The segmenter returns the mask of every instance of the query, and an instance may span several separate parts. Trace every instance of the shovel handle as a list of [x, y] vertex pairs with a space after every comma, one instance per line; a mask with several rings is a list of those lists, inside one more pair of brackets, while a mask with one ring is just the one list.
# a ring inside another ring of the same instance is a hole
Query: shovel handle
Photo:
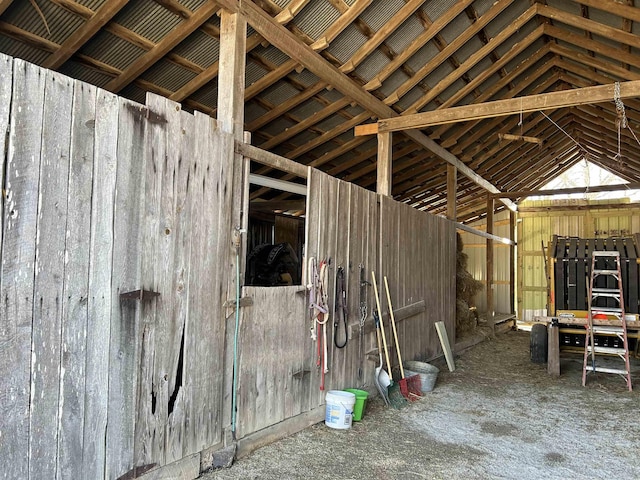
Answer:
[[388, 302], [391, 321], [393, 334], [395, 342], [396, 349], [398, 357], [400, 370], [402, 379], [405, 379], [405, 375], [403, 365], [401, 353], [399, 341], [397, 333], [395, 318], [393, 310], [387, 278], [388, 277], [384, 276], [384, 281], [387, 299]]
[[384, 329], [384, 325], [382, 319], [382, 313], [376, 279], [375, 276], [375, 272], [372, 271], [372, 281], [374, 288], [376, 303], [379, 314], [380, 329], [382, 336], [384, 347], [384, 351], [389, 373], [391, 376], [391, 364], [389, 358], [386, 336]]

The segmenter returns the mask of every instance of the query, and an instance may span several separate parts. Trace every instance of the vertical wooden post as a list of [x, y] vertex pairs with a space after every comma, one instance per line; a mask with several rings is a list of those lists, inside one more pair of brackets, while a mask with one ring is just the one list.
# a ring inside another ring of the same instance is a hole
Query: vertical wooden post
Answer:
[[560, 365], [559, 329], [558, 324], [553, 322], [548, 325], [547, 333], [548, 331], [548, 346], [547, 353], [548, 357], [547, 360], [548, 374], [554, 376], [560, 376]]
[[243, 136], [244, 112], [245, 63], [246, 55], [246, 37], [247, 27], [246, 20], [238, 14], [232, 14], [223, 9], [221, 16], [219, 63], [218, 86], [218, 103], [217, 116], [222, 131], [233, 134], [235, 139], [242, 140]]
[[457, 170], [456, 166], [447, 163], [447, 218], [453, 221], [457, 221], [457, 207], [456, 203], [457, 193]]
[[[235, 300], [236, 281], [241, 281], [236, 278], [236, 241], [240, 241], [239, 255], [244, 257], [243, 245], [246, 241], [246, 235], [240, 236], [239, 228], [244, 225], [242, 213], [245, 196], [243, 192], [244, 183], [243, 174], [245, 163], [242, 156], [235, 153], [234, 140], [242, 141], [244, 136], [244, 98], [247, 24], [245, 19], [238, 14], [230, 13], [223, 9], [221, 15], [217, 117], [220, 130], [231, 135], [233, 140], [221, 136], [225, 144], [222, 156], [233, 165], [232, 195], [239, 201], [232, 202], [231, 219], [226, 227], [232, 232], [229, 248], [231, 250], [229, 271], [234, 273], [227, 276], [226, 293], [227, 300]], [[226, 312], [227, 317], [225, 325], [224, 377], [223, 382], [225, 394], [221, 402], [221, 418], [224, 431], [224, 444], [229, 445], [233, 440], [231, 432], [234, 358], [234, 336], [236, 329], [235, 315]], [[242, 269], [244, 261], [240, 260], [239, 265]], [[250, 137], [245, 138], [250, 142]]]
[[[487, 321], [492, 322], [494, 315], [493, 281], [493, 259], [494, 261], [493, 243], [492, 239], [486, 238], [486, 292], [487, 314]], [[487, 203], [486, 232], [492, 234], [493, 230], [494, 200], [493, 195], [489, 194], [487, 196]]]
[[[516, 314], [515, 305], [515, 287], [516, 281], [515, 274], [516, 268], [515, 245], [510, 245], [510, 306], [511, 312], [509, 313]], [[516, 238], [516, 212], [510, 210], [510, 238], [515, 244]]]
[[391, 196], [392, 190], [392, 132], [386, 132], [377, 134], [378, 144], [377, 171], [377, 193], [387, 196]]

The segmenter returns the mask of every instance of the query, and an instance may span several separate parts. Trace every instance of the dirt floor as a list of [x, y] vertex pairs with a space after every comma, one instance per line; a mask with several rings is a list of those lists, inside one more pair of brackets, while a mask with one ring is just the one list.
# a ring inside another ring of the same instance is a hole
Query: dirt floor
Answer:
[[258, 450], [249, 456], [239, 460], [230, 468], [202, 474], [201, 479], [346, 479], [636, 479], [640, 478], [638, 410], [640, 406], [640, 369], [636, 360], [632, 366], [637, 389], [630, 394], [620, 376], [599, 374], [589, 377], [587, 388], [581, 386], [582, 355], [563, 353], [561, 357], [562, 376], [557, 378], [548, 377], [545, 366], [530, 363], [528, 333], [512, 331], [485, 341], [456, 357], [456, 370], [450, 373], [444, 365], [434, 361], [441, 369], [435, 389], [420, 400], [401, 410], [387, 408], [378, 397], [368, 403], [363, 421], [354, 424], [350, 430], [333, 430], [320, 423], [293, 436]]

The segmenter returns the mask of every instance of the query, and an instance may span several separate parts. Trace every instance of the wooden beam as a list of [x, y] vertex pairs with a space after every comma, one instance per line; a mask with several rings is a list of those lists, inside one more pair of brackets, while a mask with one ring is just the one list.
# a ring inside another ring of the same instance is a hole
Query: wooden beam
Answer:
[[46, 59], [42, 66], [49, 69], [57, 69], [63, 64], [75, 53], [90, 39], [125, 6], [129, 3], [129, 0], [114, 0], [106, 2], [96, 11], [92, 17], [70, 35], [56, 52]]
[[576, 15], [571, 14], [566, 11], [538, 3], [534, 5], [537, 15], [554, 20], [556, 26], [558, 22], [577, 28], [581, 31], [587, 31], [599, 35], [612, 41], [619, 42], [634, 47], [638, 44], [638, 39], [637, 35], [626, 32], [623, 30], [610, 27], [602, 23]]
[[631, 190], [640, 189], [640, 183], [629, 183], [625, 184], [608, 185], [585, 187], [575, 187], [558, 189], [542, 190], [525, 190], [499, 193], [492, 196], [495, 198], [501, 197], [510, 198], [518, 198], [530, 196], [550, 196], [555, 195], [578, 194], [605, 192], [611, 192]]
[[391, 196], [392, 192], [392, 133], [387, 133], [383, 134], [378, 134], [377, 177], [377, 193], [386, 196]]
[[[386, 119], [378, 122], [379, 132], [386, 132], [425, 128], [429, 126], [510, 115], [609, 101], [613, 101], [614, 95], [614, 84], [588, 87], [515, 98], [452, 108]], [[640, 97], [640, 80], [620, 83], [620, 99]]]
[[544, 142], [542, 139], [535, 137], [519, 135], [510, 134], [506, 133], [498, 133], [499, 140], [514, 141], [520, 141], [530, 143], [534, 143], [540, 145]]
[[476, 229], [460, 222], [455, 223], [457, 229], [488, 239], [495, 240], [507, 245], [515, 245], [515, 242], [513, 240], [503, 237], [498, 236], [491, 233]]
[[6, 11], [9, 6], [13, 3], [13, 0], [0, 0], [0, 15]]
[[[305, 44], [287, 29], [277, 23], [251, 0], [244, 0], [240, 3], [236, 0], [218, 0], [218, 4], [230, 11], [241, 13], [252, 27], [273, 45], [343, 94], [379, 118], [386, 118], [395, 117], [397, 113], [344, 74]], [[460, 172], [485, 189], [493, 193], [497, 193], [498, 189], [484, 178], [474, 172], [461, 161], [434, 141], [419, 131], [407, 131], [405, 135], [443, 160], [456, 166]], [[508, 207], [513, 207], [512, 202], [506, 201]]]
[[447, 218], [456, 222], [457, 218], [457, 210], [456, 206], [457, 190], [457, 170], [455, 166], [447, 164]]
[[246, 45], [246, 39], [247, 25], [245, 19], [239, 15], [223, 11], [221, 17], [220, 44], [218, 88], [218, 102], [217, 117], [222, 131], [233, 135], [235, 140], [242, 141], [244, 132], [244, 100]]
[[[486, 288], [487, 320], [491, 322], [495, 313], [493, 291], [493, 269], [494, 265], [493, 238], [486, 238]], [[495, 208], [494, 199], [491, 195], [487, 195], [486, 230], [486, 234], [493, 235], [494, 212]]]
[[[511, 245], [510, 246], [510, 265], [509, 272], [510, 276], [509, 281], [509, 297], [510, 313], [515, 314], [516, 312], [515, 305], [515, 287], [516, 277], [515, 273], [516, 269], [516, 264], [515, 245]], [[516, 212], [510, 211], [509, 214], [509, 226], [510, 238], [514, 244], [516, 239], [516, 224], [517, 226]]]
[[197, 9], [189, 19], [184, 21], [178, 26], [172, 30], [157, 44], [153, 48], [142, 55], [135, 61], [117, 77], [110, 81], [105, 88], [116, 93], [120, 91], [170, 51], [192, 33], [216, 13], [219, 8], [217, 2], [209, 0]]
[[[308, 167], [284, 157], [278, 155], [264, 150], [249, 144], [236, 140], [235, 145], [235, 152], [251, 159], [256, 162], [270, 167], [276, 169], [287, 172], [295, 176], [303, 178], [307, 178], [308, 172]], [[289, 179], [294, 177], [288, 177]]]

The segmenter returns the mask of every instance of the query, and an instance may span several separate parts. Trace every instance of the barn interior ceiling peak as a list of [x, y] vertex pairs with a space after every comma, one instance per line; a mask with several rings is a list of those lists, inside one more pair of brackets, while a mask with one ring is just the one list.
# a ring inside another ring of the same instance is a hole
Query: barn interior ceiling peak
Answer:
[[[254, 145], [372, 190], [376, 186], [377, 137], [354, 135], [354, 127], [384, 119], [495, 101], [640, 80], [640, 5], [637, 0], [252, 0], [0, 0], [0, 51], [144, 103], [147, 91], [181, 102], [184, 108], [216, 115], [220, 43], [220, 15], [223, 8], [247, 18], [244, 123]], [[486, 213], [486, 185], [500, 192], [533, 191], [585, 159], [632, 183], [640, 183], [640, 98], [629, 98], [616, 102], [613, 97], [601, 102], [430, 126], [393, 134], [393, 198], [417, 208], [441, 215], [447, 212], [447, 160], [458, 162], [457, 209], [459, 222], [470, 222]], [[287, 201], [292, 196], [262, 187], [253, 190], [253, 198]], [[255, 173], [295, 181], [290, 175], [256, 166]]]

